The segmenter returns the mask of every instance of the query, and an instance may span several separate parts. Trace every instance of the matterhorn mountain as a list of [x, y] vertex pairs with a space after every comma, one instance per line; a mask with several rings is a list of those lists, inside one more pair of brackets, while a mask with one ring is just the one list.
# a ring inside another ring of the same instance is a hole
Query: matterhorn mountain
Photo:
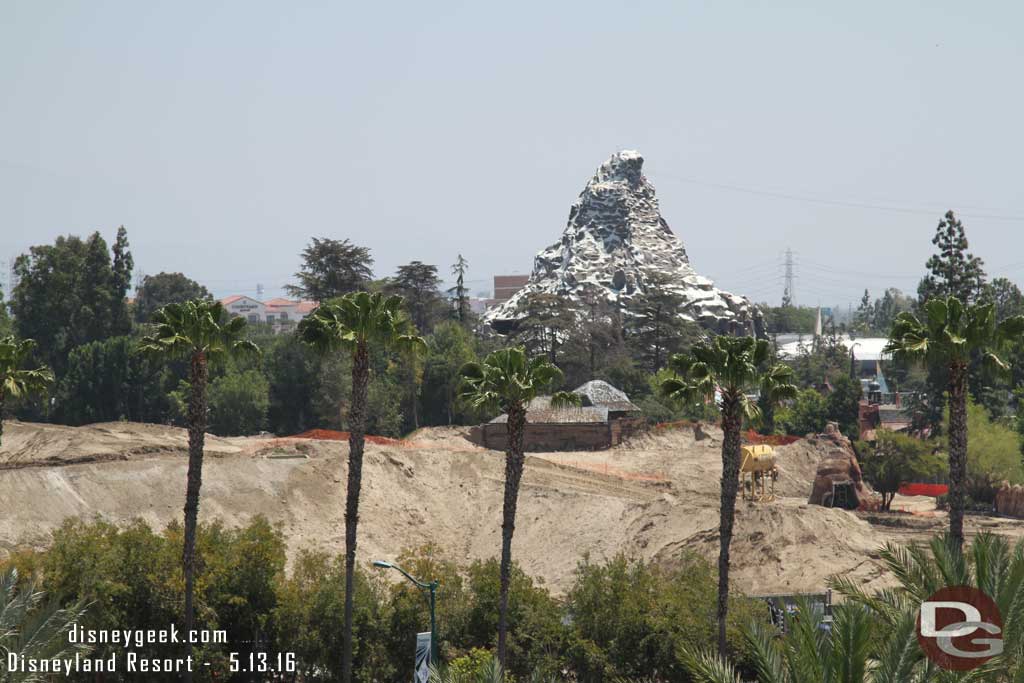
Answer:
[[643, 159], [638, 152], [625, 150], [615, 154], [599, 167], [570, 209], [568, 223], [559, 241], [537, 254], [529, 283], [506, 302], [487, 311], [483, 319], [502, 332], [513, 329], [515, 321], [524, 317], [527, 302], [532, 295], [555, 294], [580, 313], [597, 300], [616, 307], [629, 316], [631, 304], [652, 287], [675, 294], [682, 303], [677, 315], [718, 333], [727, 334], [762, 333], [761, 315], [748, 299], [715, 288], [712, 281], [697, 274], [691, 266], [683, 244], [661, 216], [654, 188], [642, 173]]

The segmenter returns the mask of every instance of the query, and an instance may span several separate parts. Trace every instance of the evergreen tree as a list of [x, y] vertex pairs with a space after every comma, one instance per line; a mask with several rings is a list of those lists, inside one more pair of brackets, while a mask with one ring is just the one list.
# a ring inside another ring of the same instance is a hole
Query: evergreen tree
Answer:
[[447, 291], [451, 297], [453, 305], [453, 309], [457, 319], [460, 323], [465, 324], [469, 322], [472, 312], [470, 308], [468, 293], [465, 287], [465, 281], [464, 277], [468, 269], [469, 263], [460, 253], [455, 264], [453, 265], [451, 270], [452, 274], [456, 276], [456, 285]]
[[686, 348], [702, 335], [697, 326], [682, 317], [684, 303], [682, 297], [656, 281], [649, 284], [646, 291], [635, 297], [631, 304], [625, 321], [626, 343], [635, 359], [653, 374], [665, 366], [670, 356]]
[[13, 324], [8, 313], [7, 305], [4, 299], [4, 295], [2, 287], [0, 287], [0, 337], [4, 337], [12, 333], [13, 328]]
[[408, 264], [399, 266], [395, 277], [388, 282], [387, 289], [403, 298], [410, 318], [421, 334], [429, 334], [434, 324], [443, 314], [443, 301], [438, 289], [441, 281], [437, 273], [437, 267], [417, 261], [413, 261]]
[[113, 334], [118, 335], [128, 334], [131, 330], [131, 322], [126, 299], [131, 283], [131, 277], [134, 264], [132, 255], [129, 248], [126, 230], [122, 224], [118, 229], [113, 249], [112, 282], [113, 299], [111, 303], [111, 330]]
[[15, 316], [15, 329], [20, 337], [44, 340], [35, 353], [61, 377], [67, 366], [68, 353], [77, 346], [114, 335], [113, 303], [118, 299], [110, 255], [106, 243], [99, 233], [94, 233], [86, 240], [73, 236], [61, 236], [51, 245], [35, 246], [15, 260], [15, 271], [18, 283], [11, 295], [10, 307]]
[[865, 289], [859, 306], [855, 314], [854, 321], [854, 327], [856, 331], [862, 334], [868, 334], [873, 326], [874, 309], [868, 289]]
[[1000, 321], [1013, 316], [1024, 314], [1024, 295], [1016, 284], [1006, 278], [995, 278], [985, 286], [982, 296], [985, 301], [994, 304], [997, 318]]
[[882, 297], [874, 302], [872, 320], [872, 327], [874, 331], [883, 333], [891, 328], [892, 324], [899, 313], [914, 310], [914, 301], [905, 295], [897, 288], [887, 288]]
[[299, 272], [294, 275], [299, 281], [300, 285], [288, 285], [284, 288], [291, 295], [321, 303], [348, 293], [358, 291], [365, 288], [372, 278], [373, 259], [368, 248], [356, 246], [346, 239], [340, 241], [327, 238], [314, 238], [311, 244], [302, 251], [303, 263]]
[[536, 292], [525, 295], [521, 300], [521, 308], [526, 315], [518, 321], [513, 336], [516, 343], [522, 345], [530, 356], [545, 355], [550, 363], [558, 365], [559, 359], [559, 350], [568, 341], [575, 330], [577, 322], [576, 315], [565, 305], [565, 301], [557, 295], [543, 292]]
[[969, 246], [962, 223], [950, 209], [938, 224], [932, 243], [938, 248], [938, 252], [929, 258], [926, 264], [929, 274], [924, 277], [918, 287], [918, 301], [921, 308], [930, 298], [944, 298], [955, 295], [963, 304], [975, 303], [981, 294], [985, 279], [982, 260], [968, 251]]
[[212, 296], [206, 288], [193, 280], [180, 273], [170, 273], [162, 272], [155, 275], [146, 275], [137, 289], [135, 298], [134, 311], [134, 319], [140, 323], [147, 323], [155, 311], [170, 303], [182, 303], [189, 300], [212, 300]]
[[[978, 301], [983, 290], [985, 276], [982, 260], [968, 252], [968, 243], [962, 222], [956, 217], [953, 211], [948, 211], [938, 225], [932, 242], [939, 250], [927, 260], [926, 266], [929, 272], [921, 281], [918, 287], [918, 310], [923, 311], [928, 301], [936, 298], [945, 299], [951, 296], [956, 297], [964, 306]], [[940, 433], [942, 428], [940, 417], [945, 407], [947, 386], [950, 380], [947, 366], [941, 365], [928, 366], [927, 391], [928, 397], [922, 402], [928, 406], [933, 432]], [[972, 383], [972, 392], [977, 398], [980, 387], [976, 380]], [[971, 377], [978, 378], [977, 373], [972, 373]], [[972, 365], [976, 365], [976, 359], [972, 359]]]

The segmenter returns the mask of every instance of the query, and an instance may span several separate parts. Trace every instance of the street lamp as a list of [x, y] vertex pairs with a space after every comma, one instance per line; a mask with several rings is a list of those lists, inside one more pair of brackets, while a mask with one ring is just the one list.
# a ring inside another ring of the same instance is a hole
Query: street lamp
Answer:
[[432, 581], [428, 583], [420, 581], [412, 576], [407, 572], [397, 565], [391, 562], [380, 560], [374, 560], [372, 563], [374, 567], [385, 569], [394, 569], [400, 573], [417, 587], [423, 590], [429, 591], [430, 624], [431, 636], [431, 662], [435, 665], [439, 665], [438, 649], [435, 614], [436, 596], [436, 590], [438, 586], [438, 581]]

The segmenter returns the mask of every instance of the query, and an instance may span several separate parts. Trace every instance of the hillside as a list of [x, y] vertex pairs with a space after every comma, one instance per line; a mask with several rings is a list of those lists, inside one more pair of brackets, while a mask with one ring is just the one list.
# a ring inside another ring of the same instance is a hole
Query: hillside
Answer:
[[[710, 558], [716, 557], [720, 432], [711, 428], [709, 438], [698, 442], [691, 429], [650, 435], [605, 452], [532, 454], [528, 457], [513, 552], [525, 569], [559, 594], [571, 584], [574, 567], [585, 554], [598, 561], [619, 552], [670, 563], [682, 549], [693, 549]], [[76, 428], [8, 422], [0, 458], [0, 494], [6, 513], [0, 520], [0, 554], [21, 545], [45, 546], [50, 532], [68, 516], [95, 516], [122, 523], [137, 516], [158, 527], [181, 516], [186, 464], [186, 431], [157, 425], [110, 423]], [[360, 539], [360, 561], [394, 557], [403, 549], [434, 541], [459, 562], [494, 556], [499, 548], [503, 455], [471, 445], [457, 428], [423, 429], [405, 444], [367, 446]], [[780, 449], [780, 500], [769, 504], [739, 503], [733, 557], [736, 587], [749, 593], [820, 590], [827, 575], [842, 573], [877, 585], [887, 581], [873, 556], [884, 539], [920, 537], [942, 526], [942, 518], [912, 518], [913, 524], [873, 525], [854, 513], [805, 505], [819, 453], [807, 441]], [[342, 549], [342, 498], [347, 443], [291, 439], [209, 437], [200, 518], [236, 525], [259, 513], [282, 525], [292, 555], [302, 548]]]

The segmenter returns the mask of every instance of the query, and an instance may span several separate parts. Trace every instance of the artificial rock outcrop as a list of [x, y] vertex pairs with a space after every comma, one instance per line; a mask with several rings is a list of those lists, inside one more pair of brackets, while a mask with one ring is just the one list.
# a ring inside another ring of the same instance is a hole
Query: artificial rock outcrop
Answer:
[[[811, 494], [807, 503], [829, 507], [838, 506], [857, 510], [868, 498], [871, 493], [864, 487], [862, 472], [850, 440], [841, 433], [835, 423], [828, 423], [825, 433], [815, 436], [809, 436], [808, 439], [816, 441], [828, 447], [827, 453], [818, 466]], [[843, 501], [835, 500], [839, 486], [842, 490]]]
[[513, 328], [516, 321], [524, 317], [529, 296], [537, 294], [555, 294], [580, 314], [598, 302], [614, 306], [627, 315], [638, 298], [653, 287], [677, 295], [681, 303], [677, 315], [718, 333], [731, 334], [763, 333], [761, 315], [748, 299], [715, 288], [712, 281], [698, 274], [691, 266], [684, 246], [661, 215], [654, 188], [642, 173], [643, 159], [636, 151], [623, 151], [615, 154], [599, 167], [571, 208], [567, 225], [560, 240], [537, 254], [529, 283], [505, 303], [489, 310], [483, 318], [502, 333]]

